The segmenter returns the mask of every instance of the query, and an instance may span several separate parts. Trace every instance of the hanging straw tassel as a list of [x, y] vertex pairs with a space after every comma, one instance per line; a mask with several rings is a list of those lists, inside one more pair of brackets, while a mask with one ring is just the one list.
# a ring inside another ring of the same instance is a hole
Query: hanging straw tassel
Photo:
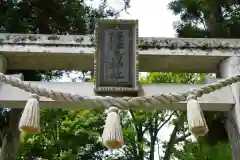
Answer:
[[196, 96], [192, 95], [189, 95], [187, 99], [187, 116], [189, 128], [190, 132], [195, 136], [204, 136], [206, 135], [208, 131], [208, 127], [206, 123], [206, 121], [203, 114], [202, 110], [201, 110], [199, 102], [196, 100]]
[[108, 111], [108, 114], [105, 123], [104, 130], [102, 136], [103, 143], [107, 148], [112, 149], [117, 149], [121, 148], [124, 142], [123, 139], [122, 129], [120, 119], [120, 117], [118, 113], [118, 109], [115, 107], [110, 107]]
[[21, 117], [19, 124], [19, 130], [22, 131], [30, 133], [39, 133], [40, 131], [40, 115], [39, 100], [39, 96], [35, 94], [32, 94], [27, 102]]

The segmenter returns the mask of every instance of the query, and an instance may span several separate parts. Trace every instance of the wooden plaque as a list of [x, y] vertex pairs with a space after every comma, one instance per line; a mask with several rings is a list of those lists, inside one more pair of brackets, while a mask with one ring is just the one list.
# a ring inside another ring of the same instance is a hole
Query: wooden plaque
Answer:
[[96, 50], [94, 58], [94, 70], [96, 80], [95, 85], [95, 92], [127, 92], [138, 91], [137, 83], [139, 78], [138, 73], [138, 52], [137, 48], [138, 38], [138, 20], [108, 20], [104, 19], [102, 20], [98, 20], [96, 27], [96, 31], [95, 35], [96, 41]]

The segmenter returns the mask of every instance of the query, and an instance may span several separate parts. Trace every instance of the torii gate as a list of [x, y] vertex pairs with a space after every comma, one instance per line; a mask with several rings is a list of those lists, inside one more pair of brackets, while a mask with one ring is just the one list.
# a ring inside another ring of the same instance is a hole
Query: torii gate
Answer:
[[[145, 110], [158, 109], [170, 109], [187, 110], [190, 131], [196, 135], [205, 135], [208, 130], [203, 116], [201, 110], [226, 112], [228, 117], [226, 121], [226, 128], [229, 134], [229, 138], [233, 153], [233, 159], [237, 160], [240, 156], [240, 101], [239, 103], [240, 89], [239, 84], [235, 82], [240, 81], [240, 59], [239, 55], [240, 51], [240, 39], [166, 38], [138, 38], [138, 22], [135, 20], [101, 20], [97, 22], [96, 36], [66, 35], [1, 34], [0, 35], [0, 49], [1, 53], [0, 60], [1, 72], [4, 73], [6, 69], [24, 69], [49, 70], [60, 69], [83, 70], [91, 70], [93, 64], [96, 78], [96, 83], [70, 83], [30, 82], [20, 81], [24, 78], [20, 75], [12, 75], [8, 76], [0, 74], [1, 87], [0, 92], [0, 101], [1, 107], [8, 108], [23, 107], [25, 102], [28, 100], [19, 125], [20, 129], [33, 132], [39, 132], [39, 104], [41, 108], [79, 108], [83, 109], [98, 108], [104, 109], [110, 107], [103, 135], [103, 140], [106, 146], [110, 148], [119, 148], [123, 143], [121, 133], [117, 108], [124, 109], [128, 108]], [[216, 73], [221, 78], [228, 78], [224, 80], [218, 79], [212, 79], [211, 82], [218, 82], [205, 86], [201, 85], [167, 84], [160, 84], [140, 85], [138, 82], [138, 71], [145, 72], [159, 71], [170, 72], [194, 72]], [[31, 118], [29, 114], [28, 110], [35, 110], [35, 115], [31, 115], [33, 124], [26, 122], [26, 118]], [[36, 94], [29, 99], [30, 92]], [[199, 103], [195, 98], [199, 97]], [[109, 59], [113, 60], [110, 64]]]

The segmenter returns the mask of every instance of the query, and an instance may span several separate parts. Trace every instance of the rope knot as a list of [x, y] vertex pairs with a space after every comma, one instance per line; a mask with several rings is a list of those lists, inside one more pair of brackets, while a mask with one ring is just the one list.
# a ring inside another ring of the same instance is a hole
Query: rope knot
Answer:
[[192, 134], [196, 136], [203, 136], [207, 134], [208, 130], [208, 129], [205, 118], [200, 106], [199, 102], [197, 100], [197, 95], [191, 94], [189, 94], [187, 98], [187, 117], [189, 129]]
[[40, 100], [40, 96], [36, 94], [32, 94], [31, 93], [30, 98], [34, 98], [38, 100], [39, 101]]
[[197, 98], [197, 96], [193, 94], [189, 94], [187, 97], [187, 101], [188, 101], [192, 99], [196, 100]]
[[108, 110], [108, 114], [106, 119], [104, 129], [102, 135], [103, 144], [108, 148], [111, 149], [117, 149], [121, 148], [124, 142], [123, 137], [122, 128], [120, 118], [117, 107], [110, 107]]
[[107, 112], [109, 113], [107, 114], [114, 112], [118, 113], [118, 108], [116, 107], [110, 107]]
[[29, 99], [28, 100], [24, 109], [21, 117], [19, 123], [19, 130], [31, 133], [39, 133], [40, 131], [40, 115], [39, 100], [39, 96], [36, 94], [31, 94]]

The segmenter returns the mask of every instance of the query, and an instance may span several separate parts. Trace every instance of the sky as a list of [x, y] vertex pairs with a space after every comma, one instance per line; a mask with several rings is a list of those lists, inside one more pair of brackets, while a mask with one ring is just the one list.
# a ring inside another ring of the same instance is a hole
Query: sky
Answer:
[[173, 22], [179, 20], [178, 16], [173, 15], [171, 11], [169, 10], [168, 9], [168, 4], [171, 0], [131, 0], [131, 8], [128, 10], [129, 14], [125, 13], [127, 12], [122, 12], [122, 13], [119, 18], [126, 19], [138, 19], [139, 21], [139, 36], [144, 37], [175, 37], [176, 34], [173, 28]]
[[[175, 37], [175, 32], [172, 26], [174, 21], [180, 20], [179, 19], [179, 17], [172, 14], [172, 13], [168, 8], [168, 4], [171, 0], [131, 0], [130, 6], [131, 5], [130, 9], [127, 10], [129, 14], [125, 13], [127, 12], [122, 12], [119, 18], [124, 19], [135, 19], [139, 20], [139, 36], [144, 37]], [[108, 0], [108, 4], [112, 7], [117, 9], [122, 7], [124, 3], [123, 4], [123, 0]], [[91, 1], [87, 3], [92, 6], [97, 7], [99, 4], [99, 0], [91, 0]]]

